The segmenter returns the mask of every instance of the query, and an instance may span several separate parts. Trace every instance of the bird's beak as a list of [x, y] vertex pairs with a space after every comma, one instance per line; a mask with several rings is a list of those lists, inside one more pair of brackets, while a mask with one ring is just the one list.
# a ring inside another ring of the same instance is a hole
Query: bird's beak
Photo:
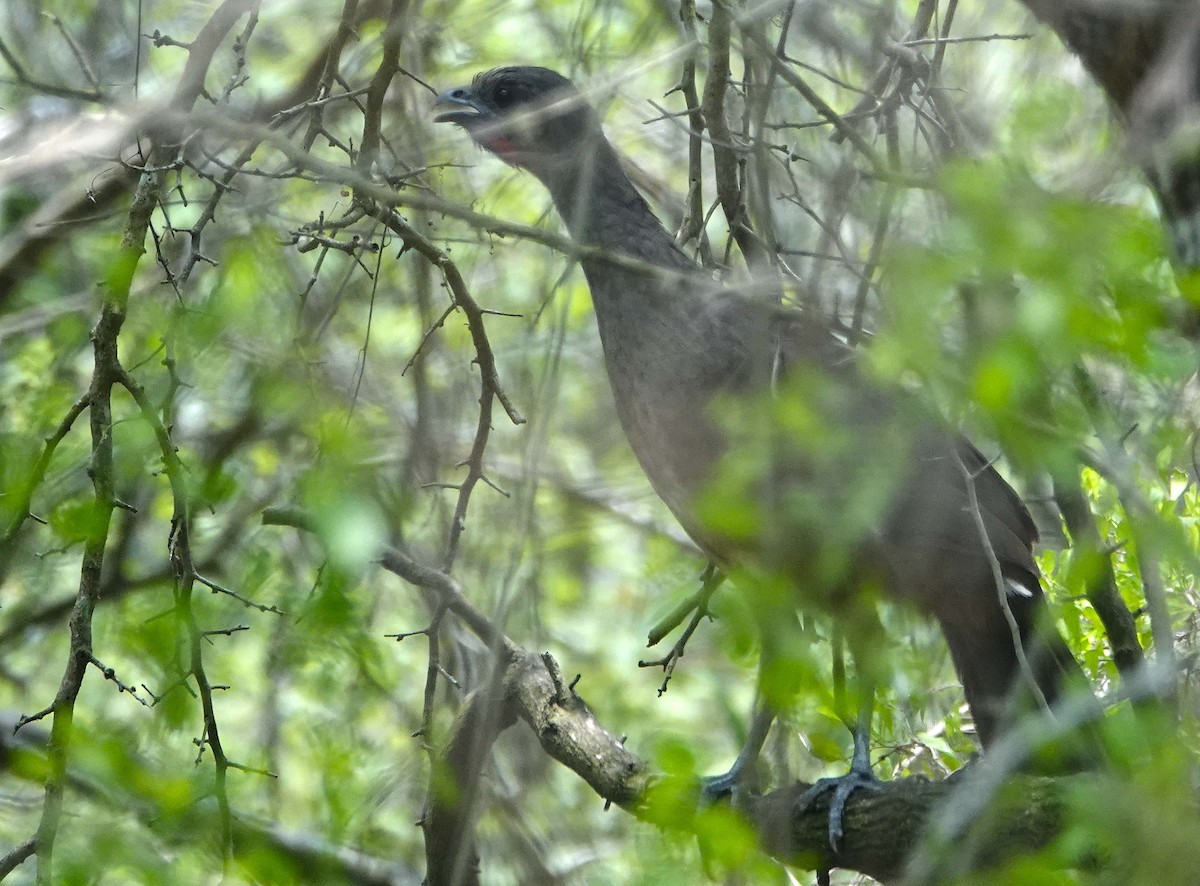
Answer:
[[492, 115], [489, 109], [480, 103], [469, 87], [455, 87], [440, 93], [435, 99], [434, 110], [438, 112], [434, 119], [438, 122], [454, 123], [465, 127], [487, 121]]

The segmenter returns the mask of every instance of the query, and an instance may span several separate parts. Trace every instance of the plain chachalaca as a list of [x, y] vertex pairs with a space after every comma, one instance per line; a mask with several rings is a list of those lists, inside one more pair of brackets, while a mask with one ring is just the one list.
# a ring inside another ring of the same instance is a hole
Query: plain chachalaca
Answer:
[[[1058, 633], [1043, 628], [1047, 608], [1033, 554], [1037, 530], [1020, 498], [970, 442], [912, 407], [912, 397], [869, 380], [855, 365], [854, 351], [814, 312], [788, 311], [718, 286], [675, 243], [630, 181], [588, 103], [564, 77], [542, 67], [507, 67], [489, 71], [437, 97], [438, 120], [460, 125], [483, 148], [536, 176], [546, 186], [581, 253], [580, 260], [591, 292], [618, 417], [634, 453], [656, 491], [695, 540], [719, 564], [741, 563], [789, 578], [801, 598], [819, 596], [835, 612], [868, 587], [915, 604], [939, 621], [984, 746], [992, 744], [1023, 710], [1056, 701], [1069, 675], [1082, 673]], [[753, 498], [752, 517], [737, 526], [722, 518], [713, 496], [714, 483]], [[856, 737], [856, 768], [869, 770], [862, 731]]]

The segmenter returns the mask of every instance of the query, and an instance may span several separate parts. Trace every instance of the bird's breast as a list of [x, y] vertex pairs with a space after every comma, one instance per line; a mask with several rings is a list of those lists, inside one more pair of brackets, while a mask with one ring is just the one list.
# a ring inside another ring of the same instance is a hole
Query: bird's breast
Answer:
[[681, 302], [661, 293], [593, 287], [593, 296], [605, 360], [619, 420], [631, 447], [653, 487], [695, 541], [713, 555], [713, 541], [696, 514], [697, 501], [711, 483], [728, 446], [714, 415], [731, 374], [736, 374], [713, 343], [704, 304]]

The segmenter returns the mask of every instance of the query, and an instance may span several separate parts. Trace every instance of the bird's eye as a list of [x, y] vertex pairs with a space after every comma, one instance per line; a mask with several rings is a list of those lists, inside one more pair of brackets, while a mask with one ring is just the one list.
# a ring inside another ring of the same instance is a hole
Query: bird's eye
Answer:
[[495, 90], [494, 97], [494, 101], [497, 106], [501, 108], [505, 108], [511, 104], [514, 97], [511, 88], [504, 86], [500, 86]]

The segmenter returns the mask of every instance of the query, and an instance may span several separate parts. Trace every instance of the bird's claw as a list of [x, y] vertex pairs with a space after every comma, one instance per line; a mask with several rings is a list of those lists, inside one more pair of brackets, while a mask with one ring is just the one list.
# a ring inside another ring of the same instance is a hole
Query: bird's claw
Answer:
[[745, 786], [744, 774], [737, 766], [722, 775], [701, 777], [701, 794], [704, 805], [712, 805], [722, 802], [730, 802]]
[[839, 844], [843, 835], [844, 812], [846, 803], [851, 795], [858, 790], [879, 791], [883, 784], [871, 771], [852, 768], [843, 776], [821, 778], [807, 789], [796, 802], [800, 812], [809, 809], [822, 796], [832, 792], [832, 796], [829, 801], [829, 839], [831, 849], [835, 852], [839, 852]]
[[735, 782], [728, 772], [718, 776], [705, 777], [701, 778], [701, 791], [702, 797], [706, 804], [713, 804], [727, 799], [731, 796]]

